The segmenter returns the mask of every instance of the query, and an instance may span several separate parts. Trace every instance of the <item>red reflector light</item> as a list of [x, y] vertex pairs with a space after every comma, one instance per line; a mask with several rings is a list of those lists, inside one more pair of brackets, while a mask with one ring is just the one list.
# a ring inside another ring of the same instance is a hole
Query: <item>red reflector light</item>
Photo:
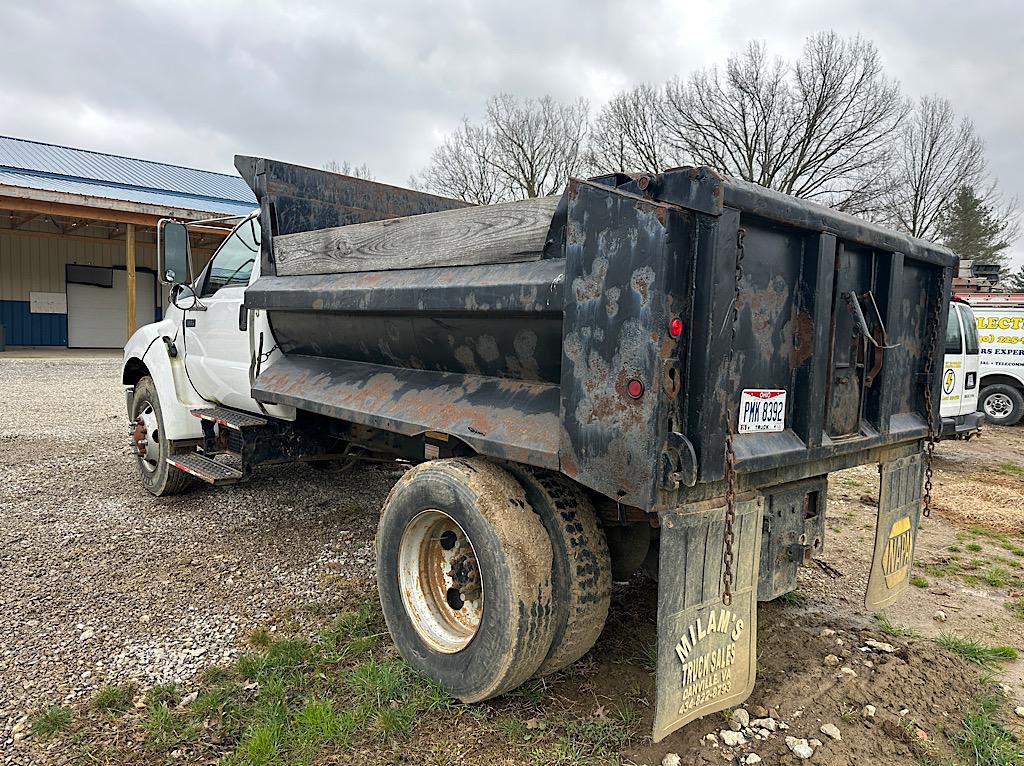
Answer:
[[627, 384], [626, 389], [629, 396], [635, 399], [639, 399], [644, 393], [644, 386], [642, 382], [636, 379], [630, 379]]
[[677, 338], [681, 335], [683, 328], [683, 323], [681, 319], [677, 318], [673, 318], [670, 322], [669, 327], [669, 333], [672, 338]]

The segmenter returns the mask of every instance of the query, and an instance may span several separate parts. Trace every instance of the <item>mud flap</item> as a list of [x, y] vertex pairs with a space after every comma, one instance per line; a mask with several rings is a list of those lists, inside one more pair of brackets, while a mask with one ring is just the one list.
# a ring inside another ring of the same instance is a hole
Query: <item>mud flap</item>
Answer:
[[732, 606], [722, 604], [722, 580], [725, 508], [723, 500], [687, 504], [662, 515], [660, 546], [658, 597], [658, 648], [656, 708], [653, 737], [656, 742], [696, 718], [734, 706], [748, 697], [754, 686], [756, 666], [757, 577], [761, 544], [763, 498], [749, 495], [737, 501], [734, 552], [734, 581]]
[[875, 544], [864, 605], [873, 612], [888, 606], [900, 596], [909, 584], [921, 508], [923, 454], [917, 454], [885, 462], [880, 465], [880, 489]]

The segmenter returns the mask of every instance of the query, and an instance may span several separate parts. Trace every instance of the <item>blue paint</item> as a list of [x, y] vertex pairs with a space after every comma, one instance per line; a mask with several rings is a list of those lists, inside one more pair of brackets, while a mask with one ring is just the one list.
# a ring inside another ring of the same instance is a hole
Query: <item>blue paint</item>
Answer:
[[6, 345], [51, 346], [67, 346], [67, 314], [31, 313], [29, 301], [0, 300], [0, 324], [5, 325]]

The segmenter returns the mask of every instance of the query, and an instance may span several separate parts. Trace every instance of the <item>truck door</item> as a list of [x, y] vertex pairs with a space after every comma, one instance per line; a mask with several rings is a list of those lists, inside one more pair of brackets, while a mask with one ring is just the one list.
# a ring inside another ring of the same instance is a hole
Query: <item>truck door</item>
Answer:
[[185, 368], [194, 387], [207, 400], [228, 406], [258, 412], [259, 407], [250, 395], [249, 371], [251, 354], [248, 331], [240, 329], [239, 315], [245, 291], [259, 261], [260, 229], [258, 218], [251, 216], [241, 223], [219, 248], [196, 286], [200, 304], [206, 310], [189, 310], [185, 316]]

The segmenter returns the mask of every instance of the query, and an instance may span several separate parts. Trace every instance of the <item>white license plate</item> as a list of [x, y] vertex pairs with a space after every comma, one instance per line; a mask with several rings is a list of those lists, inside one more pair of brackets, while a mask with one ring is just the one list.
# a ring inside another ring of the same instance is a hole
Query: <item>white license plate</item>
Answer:
[[744, 389], [741, 396], [738, 433], [767, 432], [782, 432], [785, 428], [786, 404], [786, 390]]

